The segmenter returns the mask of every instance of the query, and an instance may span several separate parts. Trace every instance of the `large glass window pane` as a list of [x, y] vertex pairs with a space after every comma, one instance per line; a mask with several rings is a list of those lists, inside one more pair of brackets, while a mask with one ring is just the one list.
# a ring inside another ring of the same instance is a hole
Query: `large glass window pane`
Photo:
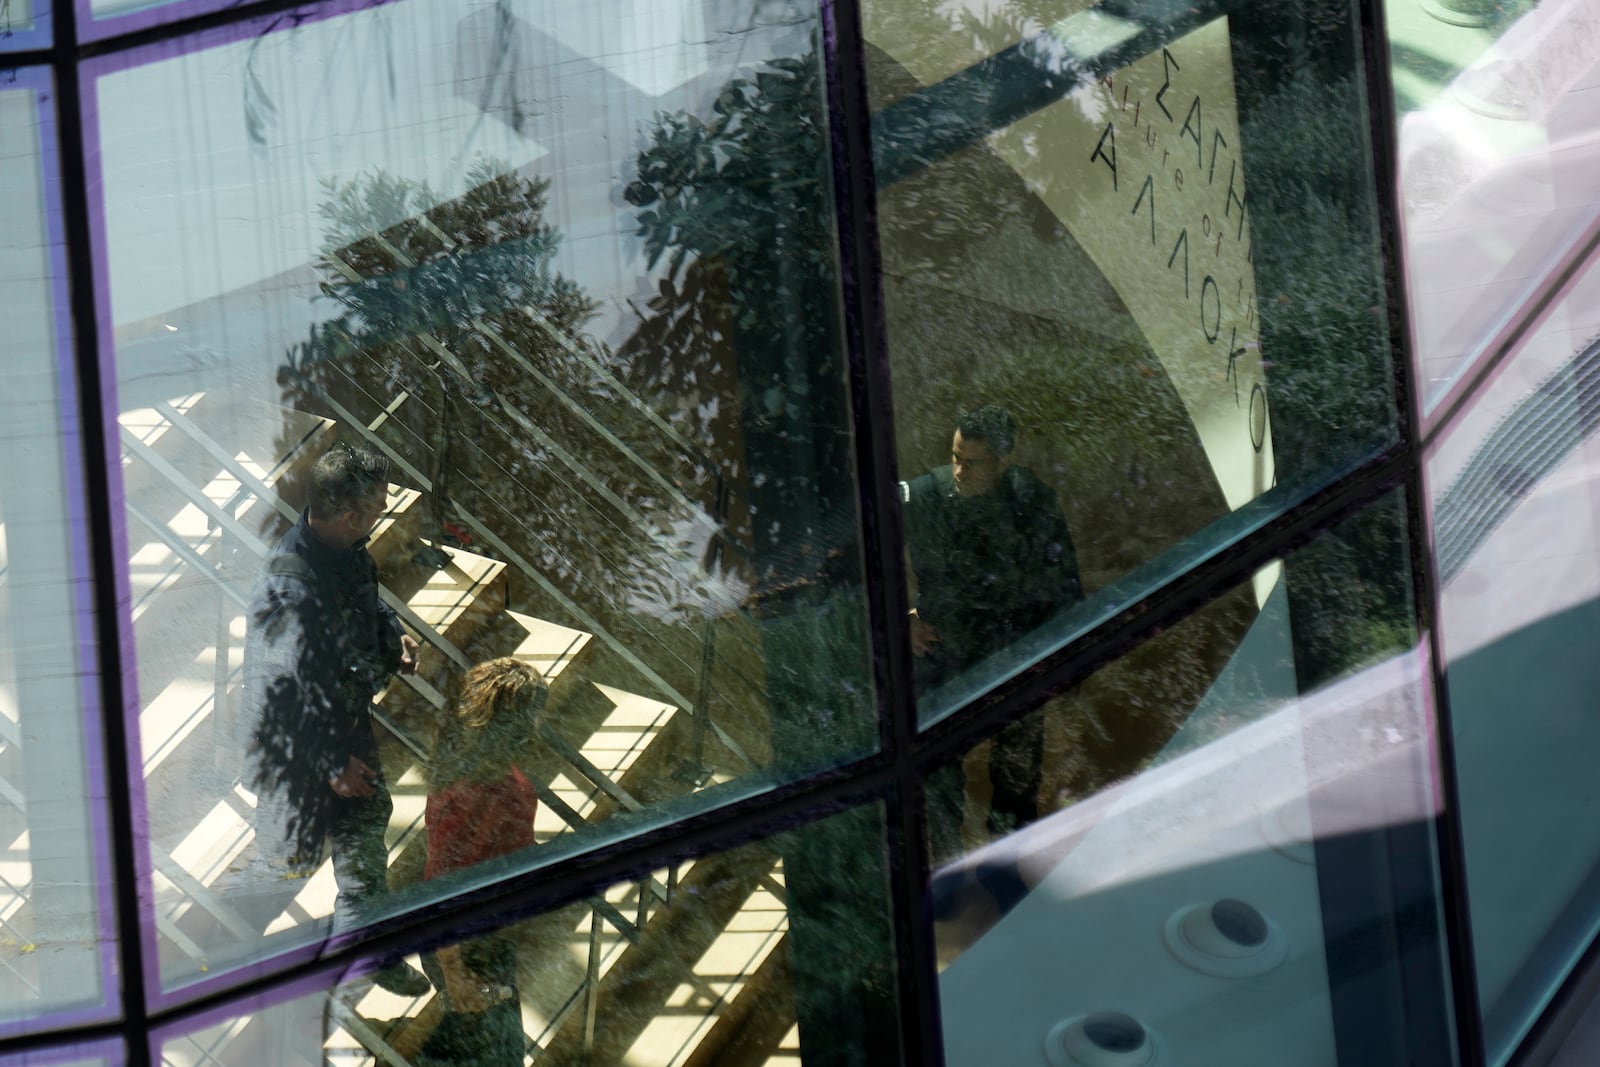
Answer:
[[1454, 1063], [1433, 841], [1437, 804], [1423, 654], [1413, 626], [1403, 504], [1391, 497], [1284, 560], [1271, 593], [1258, 613], [1250, 584], [1237, 587], [988, 739], [928, 780], [927, 795], [941, 1008], [948, 1064], [1045, 1062], [1056, 1065], [1171, 1063], [1218, 1065]]
[[[48, 47], [51, 39], [51, 14], [48, 0], [13, 0], [0, 10], [0, 52], [42, 47]], [[1, 82], [15, 72], [8, 72], [0, 77]]]
[[[698, 803], [714, 803], [872, 751], [878, 737], [866, 644], [816, 9], [759, 3], [522, 3], [471, 12], [435, 0], [407, 0], [346, 15], [265, 21], [104, 60], [89, 80], [99, 125], [100, 246], [109, 281], [102, 306], [116, 385], [150, 869], [163, 982], [179, 986], [302, 945], [398, 905], [385, 892], [428, 878], [429, 787], [518, 768], [517, 800], [532, 828], [509, 864], [522, 868]], [[496, 676], [522, 696], [498, 704], [467, 683], [468, 668], [509, 657], [524, 667]], [[466, 758], [456, 712], [477, 716]], [[487, 707], [498, 716], [494, 745], [483, 743]]]
[[1588, 644], [1600, 617], [1600, 536], [1594, 518], [1600, 462], [1596, 443], [1600, 274], [1591, 264], [1576, 279], [1571, 297], [1554, 307], [1538, 330], [1432, 446], [1426, 471], [1432, 503], [1432, 531], [1441, 585], [1440, 625], [1447, 661], [1480, 1001], [1495, 1063], [1510, 1054], [1600, 926], [1600, 831], [1583, 814], [1593, 802], [1594, 769], [1600, 758], [1600, 727], [1593, 710], [1600, 677]]
[[98, 729], [99, 710], [78, 410], [67, 312], [65, 253], [61, 235], [52, 84], [47, 70], [18, 70], [0, 90], [0, 177], [6, 207], [0, 214], [0, 360], [7, 384], [0, 400], [6, 462], [0, 465], [0, 1033], [27, 1028], [61, 1012], [76, 1020], [106, 1016], [112, 954], [115, 950]]
[[1344, 4], [1195, 6], [1113, 14], [1073, 2], [933, 5], [907, 0], [875, 0], [864, 4], [889, 352], [915, 614], [911, 629], [925, 716], [956, 705], [947, 683], [965, 673], [1000, 674], [989, 657], [1041, 629], [1064, 639], [1113, 605], [1104, 588], [1274, 487], [1304, 492], [1395, 437], [1395, 410], [1354, 17]]
[[161, 1062], [175, 1067], [272, 1063], [521, 1065], [529, 1055], [538, 1063], [656, 1067], [702, 1064], [819, 1064], [888, 1067], [901, 1062], [895, 1019], [895, 972], [882, 815], [876, 805], [828, 818], [810, 826], [653, 872], [645, 879], [613, 885], [591, 898], [411, 958], [437, 979], [434, 992], [403, 998], [374, 987], [370, 975], [295, 996], [267, 998], [156, 1037]]
[[1566, 0], [1491, 2], [1487, 0], [1409, 0], [1385, 5], [1398, 109], [1405, 237], [1418, 378], [1426, 407], [1433, 408], [1506, 330], [1540, 302], [1540, 292], [1562, 261], [1593, 240], [1595, 222], [1600, 219], [1600, 183], [1592, 163], [1600, 149], [1600, 113], [1593, 102], [1600, 15], [1591, 4]]

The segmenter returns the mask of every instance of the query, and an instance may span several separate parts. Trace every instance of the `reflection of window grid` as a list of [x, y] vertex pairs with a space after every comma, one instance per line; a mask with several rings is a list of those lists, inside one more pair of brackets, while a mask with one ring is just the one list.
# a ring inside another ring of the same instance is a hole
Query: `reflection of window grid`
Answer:
[[[1283, 536], [1278, 539], [1277, 545], [1271, 545], [1266, 543], [1273, 540], [1268, 537], [1266, 539], [1262, 539], [1258, 555], [1265, 557], [1271, 553], [1266, 551], [1269, 549], [1275, 549], [1275, 547], [1280, 547], [1288, 541], [1288, 534], [1283, 534]], [[753, 805], [749, 807], [751, 808], [743, 809], [738, 813], [742, 816], [747, 816], [747, 822], [753, 823], [759, 821]], [[66, 61], [61, 61], [61, 66], [66, 67], [67, 83], [71, 80], [76, 71], [69, 68], [72, 67], [72, 59], [66, 59]], [[1356, 475], [1358, 476], [1350, 479], [1349, 486], [1354, 486], [1355, 490], [1360, 490], [1362, 487], [1362, 475]], [[914, 870], [917, 869], [917, 862], [915, 849], [906, 854], [910, 859], [910, 870]], [[69, 115], [67, 121], [70, 125], [74, 125], [79, 122], [77, 115]], [[954, 750], [955, 745], [954, 742], [950, 742], [946, 745], [947, 749]], [[998, 712], [993, 715], [989, 715], [990, 720], [997, 720], [998, 716]], [[794, 791], [800, 793], [806, 792], [803, 786]], [[794, 1038], [795, 1036], [794, 1030], [790, 1030], [790, 1038]], [[209, 1055], [207, 1053], [198, 1053], [202, 1058]], [[910, 774], [909, 768], [905, 771], [901, 771], [902, 774]], [[792, 1041], [786, 1041], [786, 1046], [792, 1046]], [[86, 270], [86, 267], [79, 266], [77, 270]], [[198, 1041], [194, 1041], [195, 1045], [199, 1049]], [[1356, 492], [1354, 496], [1360, 496], [1360, 493]], [[138, 1011], [134, 1011], [134, 1014], [142, 1014]], [[818, 794], [820, 798], [823, 793], [820, 792]], [[77, 206], [74, 205], [74, 210], [77, 210]], [[99, 488], [104, 488], [104, 486], [99, 486]], [[1309, 515], [1307, 515], [1307, 520], [1309, 520]], [[1345, 505], [1349, 504], [1348, 500]], [[161, 563], [165, 563], [164, 559]], [[128, 930], [132, 928], [124, 928]]]

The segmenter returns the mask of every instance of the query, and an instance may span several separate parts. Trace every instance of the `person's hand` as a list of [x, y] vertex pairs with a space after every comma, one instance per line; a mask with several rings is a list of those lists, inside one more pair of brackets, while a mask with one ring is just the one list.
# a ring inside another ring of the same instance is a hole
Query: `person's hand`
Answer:
[[919, 657], [928, 655], [940, 641], [940, 636], [935, 628], [921, 619], [914, 609], [909, 615], [911, 648], [914, 654]]
[[375, 772], [363, 761], [352, 755], [343, 771], [329, 780], [330, 787], [336, 795], [347, 798], [372, 796], [376, 792], [374, 784], [376, 777]]
[[402, 634], [400, 639], [402, 647], [402, 652], [400, 660], [400, 670], [402, 674], [413, 675], [417, 673], [419, 661], [419, 644], [410, 634]]

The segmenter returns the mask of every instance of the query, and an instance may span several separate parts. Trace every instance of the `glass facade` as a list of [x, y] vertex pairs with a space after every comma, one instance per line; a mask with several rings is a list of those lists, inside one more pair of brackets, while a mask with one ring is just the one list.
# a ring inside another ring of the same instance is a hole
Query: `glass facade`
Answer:
[[1588, 802], [1591, 759], [1599, 742], [1590, 723], [1588, 661], [1571, 647], [1572, 635], [1583, 632], [1593, 606], [1597, 544], [1593, 513], [1592, 370], [1598, 321], [1589, 300], [1598, 279], [1587, 266], [1564, 298], [1437, 438], [1427, 461], [1434, 545], [1441, 583], [1440, 625], [1462, 782], [1460, 798], [1477, 957], [1478, 991], [1491, 1047], [1509, 1051], [1551, 996], [1600, 919], [1589, 888], [1600, 850], [1583, 821], [1558, 816]]
[[[286, 882], [263, 846], [263, 821], [345, 819], [307, 763], [342, 762], [352, 746], [308, 734], [302, 707], [252, 687], [315, 683], [312, 647], [333, 624], [321, 602], [259, 580], [267, 560], [282, 555], [329, 449], [360, 448], [387, 464], [385, 512], [365, 543], [380, 582], [377, 601], [419, 649], [416, 672], [371, 680], [378, 748], [361, 758], [386, 780], [389, 812], [371, 815], [389, 853], [386, 890], [403, 890], [422, 874], [424, 785], [439, 720], [468, 666], [507, 654], [537, 667], [551, 687], [534, 787], [545, 790], [528, 865], [626, 833], [660, 804], [717, 803], [871, 752], [877, 743], [862, 577], [816, 14], [799, 21], [737, 3], [639, 23], [637, 45], [619, 51], [589, 8], [572, 5], [508, 22], [446, 3], [406, 2], [276, 26], [269, 19], [113, 56], [85, 67], [99, 126], [97, 250], [106, 270], [101, 358], [113, 369], [149, 847], [164, 985], [179, 986], [319, 940], [352, 909], [342, 850], [304, 857], [305, 883]], [[204, 105], [219, 77], [247, 87], [239, 109]], [[279, 608], [310, 636], [264, 637]], [[420, 64], [396, 41], [453, 41]], [[403, 84], [390, 78], [399, 46], [415, 67]]]
[[113, 1006], [110, 870], [102, 763], [87, 509], [84, 491], [82, 425], [74, 383], [53, 83], [47, 67], [15, 70], [0, 91], [0, 125], [6, 148], [0, 160], [9, 207], [0, 226], [0, 312], [7, 383], [3, 404], [7, 461], [0, 476], [0, 626], [6, 638], [0, 656], [0, 932], [0, 989], [0, 1032], [12, 1032], [50, 1020], [106, 1018]]
[[[523, 1064], [525, 1054], [550, 1063], [624, 1063], [670, 1065], [710, 1062], [901, 1062], [894, 1030], [866, 1026], [877, 1013], [893, 1014], [895, 983], [883, 819], [876, 804], [601, 888], [592, 897], [509, 924], [490, 924], [471, 938], [425, 946], [417, 960], [443, 991], [424, 1005], [384, 990], [358, 969], [295, 989], [287, 999], [259, 1000], [155, 1036], [161, 1062], [177, 1065], [339, 1061], [376, 1052], [410, 1063]], [[789, 876], [796, 866], [827, 872], [827, 878]]]
[[[1263, 1063], [1293, 1047], [1296, 1062], [1457, 1062], [1447, 1046], [1408, 1048], [1406, 997], [1437, 996], [1447, 985], [1440, 874], [1427, 826], [1439, 814], [1429, 758], [1426, 663], [1413, 628], [1409, 574], [1397, 568], [1364, 596], [1332, 600], [1313, 622], [1299, 609], [1304, 589], [1338, 579], [1348, 553], [1404, 543], [1404, 500], [1390, 496], [1271, 566], [1281, 585], [1255, 613], [1252, 582], [1242, 583], [981, 742], [929, 777], [927, 799], [932, 902], [946, 1063], [1029, 1062], [1042, 1042], [1048, 1062], [1096, 1063], [1109, 1053], [1204, 1063]], [[1386, 871], [1372, 864], [1379, 851], [1397, 850]], [[1351, 983], [1356, 970], [1387, 980]], [[1231, 634], [1242, 618], [1250, 623], [1242, 639]], [[1150, 736], [1171, 738], [1152, 754]]]
[[[1377, 235], [1379, 203], [1367, 166], [1360, 68], [1294, 64], [1288, 41], [1311, 32], [1315, 10], [1278, 16], [1268, 25], [1202, 7], [1171, 27], [1009, 4], [981, 13], [892, 0], [864, 5], [866, 78], [874, 119], [883, 302], [914, 616], [912, 637], [923, 716], [931, 719], [1121, 608], [1127, 593], [1118, 581], [1274, 488], [1301, 493], [1395, 440], [1397, 414]], [[1311, 179], [1310, 161], [1345, 167], [1339, 183]], [[1001, 431], [962, 413], [1002, 407]], [[1161, 37], [1159, 48], [1130, 48], [1140, 33]], [[1256, 579], [1262, 602], [1276, 579], [1269, 572]], [[1355, 55], [1351, 38], [1323, 42]]]
[[51, 15], [48, 0], [20, 0], [6, 6], [0, 13], [0, 53], [45, 46], [50, 42]]
[[1600, 913], [1590, 782], [1599, 684], [1584, 653], [1600, 583], [1591, 476], [1597, 230], [1589, 116], [1597, 19], [1583, 2], [1078, 3], [1073, 0], [699, 0], [85, 3], [0, 6], [0, 188], [7, 450], [0, 488], [0, 1063], [633, 1064], [1468, 1065], [1530, 1062], [1589, 974]]

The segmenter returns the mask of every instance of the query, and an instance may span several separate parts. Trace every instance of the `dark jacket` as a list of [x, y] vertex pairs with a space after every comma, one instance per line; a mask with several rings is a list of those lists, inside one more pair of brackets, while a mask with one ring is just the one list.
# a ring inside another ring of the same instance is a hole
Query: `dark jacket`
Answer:
[[911, 568], [917, 582], [916, 608], [919, 616], [939, 633], [937, 657], [946, 669], [936, 672], [942, 676], [962, 670], [1035, 628], [1058, 611], [1083, 598], [1074, 548], [1056, 494], [1024, 466], [1007, 467], [993, 491], [978, 497], [960, 497], [955, 491], [952, 467], [947, 465], [902, 485], [906, 532]]
[[247, 733], [245, 782], [258, 796], [258, 833], [265, 848], [275, 830], [288, 836], [280, 845], [300, 860], [320, 852], [334, 799], [328, 780], [343, 770], [352, 754], [378, 770], [376, 746], [371, 724], [370, 701], [400, 665], [400, 632], [394, 612], [380, 601], [376, 566], [364, 542], [345, 550], [331, 548], [314, 536], [303, 513], [298, 523], [272, 548], [248, 608], [244, 664], [242, 723]]

